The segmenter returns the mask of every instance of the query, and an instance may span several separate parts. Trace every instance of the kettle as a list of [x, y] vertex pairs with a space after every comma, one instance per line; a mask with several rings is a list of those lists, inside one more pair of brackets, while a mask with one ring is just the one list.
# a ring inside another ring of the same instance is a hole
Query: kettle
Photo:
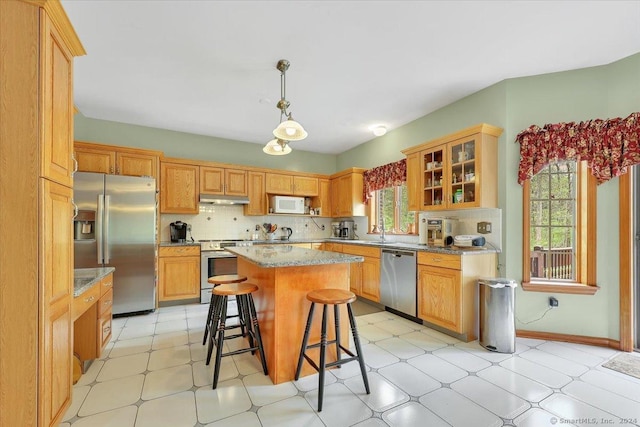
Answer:
[[286, 235], [281, 236], [281, 240], [289, 240], [293, 232], [293, 231], [291, 228], [287, 227], [281, 227], [282, 232]]

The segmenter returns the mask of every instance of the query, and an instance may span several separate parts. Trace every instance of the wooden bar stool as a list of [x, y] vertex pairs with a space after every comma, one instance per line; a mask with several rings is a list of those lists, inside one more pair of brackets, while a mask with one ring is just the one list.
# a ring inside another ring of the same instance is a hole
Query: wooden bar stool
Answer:
[[[212, 293], [213, 316], [211, 333], [209, 337], [209, 343], [206, 364], [210, 363], [213, 347], [216, 346], [216, 353], [212, 388], [216, 390], [222, 357], [245, 353], [250, 351], [253, 355], [258, 349], [264, 373], [268, 376], [268, 370], [252, 294], [259, 289], [257, 285], [247, 282], [239, 283], [223, 284], [213, 288]], [[241, 325], [226, 326], [228, 296], [235, 296], [238, 303], [240, 324], [247, 328], [245, 333], [224, 336], [226, 330], [236, 328]], [[246, 336], [248, 335], [249, 347], [223, 353], [223, 341]]]
[[[222, 284], [239, 283], [243, 282], [247, 280], [247, 276], [242, 276], [235, 274], [231, 274], [227, 275], [221, 275], [213, 276], [208, 278], [208, 283], [214, 284], [214, 288], [215, 287]], [[202, 345], [206, 343], [208, 334], [210, 333], [213, 310], [213, 293], [212, 295], [210, 305], [208, 312], [203, 340]], [[239, 307], [237, 312], [240, 312]]]
[[[358, 360], [366, 392], [370, 395], [370, 390], [355, 320], [353, 314], [351, 303], [356, 300], [356, 295], [349, 291], [338, 289], [322, 289], [309, 292], [306, 297], [311, 303], [294, 380], [298, 380], [304, 359], [319, 373], [318, 412], [322, 411], [325, 369], [336, 366], [356, 360]], [[350, 323], [351, 331], [356, 349], [356, 355], [349, 350], [340, 343], [339, 305], [346, 304]], [[308, 345], [308, 341], [316, 302], [323, 305], [323, 311], [320, 343]], [[328, 305], [334, 305], [335, 329], [335, 340], [327, 341], [327, 313]], [[335, 344], [337, 361], [329, 363], [325, 361], [327, 344]], [[306, 353], [306, 349], [320, 347], [319, 366]], [[341, 350], [352, 357], [341, 359]]]

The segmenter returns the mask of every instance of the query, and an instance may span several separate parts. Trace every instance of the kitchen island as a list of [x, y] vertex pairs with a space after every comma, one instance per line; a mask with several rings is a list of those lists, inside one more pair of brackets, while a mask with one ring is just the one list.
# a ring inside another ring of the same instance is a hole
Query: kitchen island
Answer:
[[[329, 288], [349, 290], [350, 263], [363, 262], [364, 258], [360, 256], [300, 248], [289, 245], [279, 245], [232, 247], [226, 249], [238, 256], [237, 271], [248, 278], [248, 282], [256, 284], [260, 290], [253, 295], [270, 377], [274, 384], [293, 380], [310, 303], [305, 297], [310, 290]], [[341, 343], [349, 343], [348, 319], [345, 305], [341, 309]], [[309, 342], [318, 342], [320, 338], [321, 311], [316, 312]], [[316, 371], [305, 363], [301, 376], [312, 374]], [[328, 349], [327, 362], [335, 360], [335, 354]], [[327, 330], [333, 331], [333, 315]], [[333, 334], [329, 333], [328, 340], [333, 339]]]

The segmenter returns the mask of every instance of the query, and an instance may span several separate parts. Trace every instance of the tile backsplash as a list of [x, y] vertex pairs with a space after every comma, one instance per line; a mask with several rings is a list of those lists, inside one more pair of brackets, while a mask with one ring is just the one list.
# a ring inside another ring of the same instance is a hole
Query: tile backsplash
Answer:
[[[278, 230], [275, 234], [276, 238], [281, 237], [280, 227], [288, 227], [293, 230], [292, 239], [329, 238], [331, 233], [331, 219], [318, 217], [280, 215], [244, 216], [242, 205], [214, 205], [202, 204], [198, 215], [170, 214], [162, 214], [160, 224], [160, 241], [170, 241], [169, 224], [176, 221], [181, 221], [192, 225], [191, 235], [194, 240], [216, 240], [251, 239], [257, 225], [265, 223], [278, 224]], [[259, 239], [264, 239], [265, 235], [260, 231]]]
[[[429, 212], [424, 215], [431, 218], [438, 218], [442, 217], [449, 218], [458, 218], [458, 229], [457, 234], [467, 234], [480, 235], [485, 238], [489, 245], [501, 250], [502, 240], [502, 213], [501, 209], [493, 208], [478, 208], [474, 209], [460, 210]], [[481, 234], [477, 232], [477, 223], [482, 221], [491, 222], [491, 233], [485, 234]]]

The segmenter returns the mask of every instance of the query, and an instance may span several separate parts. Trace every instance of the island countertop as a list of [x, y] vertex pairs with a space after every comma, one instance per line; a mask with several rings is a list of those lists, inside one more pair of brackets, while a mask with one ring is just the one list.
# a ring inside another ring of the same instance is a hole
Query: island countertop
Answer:
[[228, 251], [246, 259], [260, 267], [266, 268], [277, 267], [295, 267], [332, 264], [364, 262], [364, 258], [360, 256], [324, 251], [301, 248], [290, 245], [278, 244], [274, 245], [261, 245], [242, 247], [237, 246], [224, 248]]

